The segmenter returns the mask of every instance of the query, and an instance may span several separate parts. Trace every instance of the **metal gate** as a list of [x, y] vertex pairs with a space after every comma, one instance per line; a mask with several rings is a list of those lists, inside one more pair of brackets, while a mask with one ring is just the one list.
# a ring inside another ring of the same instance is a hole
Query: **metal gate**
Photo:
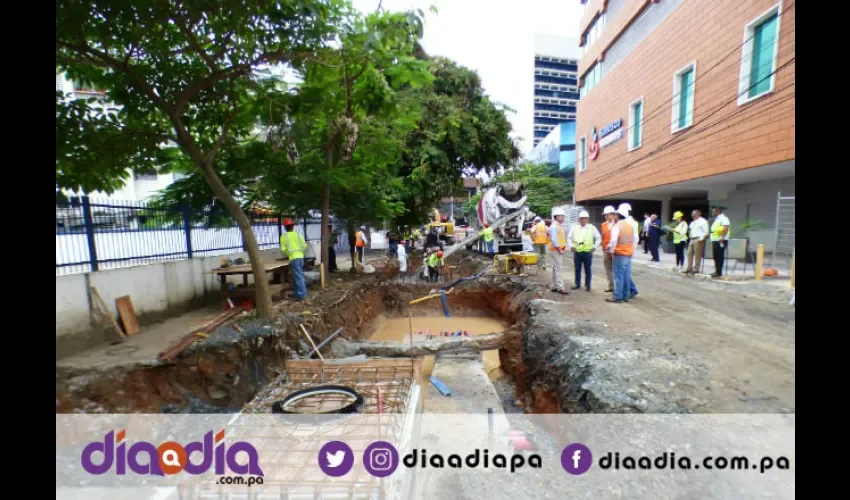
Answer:
[[795, 247], [795, 196], [782, 196], [780, 191], [777, 195], [777, 199], [775, 235], [773, 252], [771, 258], [770, 266], [774, 267], [777, 256], [786, 265], [786, 269], [790, 270], [792, 257]]

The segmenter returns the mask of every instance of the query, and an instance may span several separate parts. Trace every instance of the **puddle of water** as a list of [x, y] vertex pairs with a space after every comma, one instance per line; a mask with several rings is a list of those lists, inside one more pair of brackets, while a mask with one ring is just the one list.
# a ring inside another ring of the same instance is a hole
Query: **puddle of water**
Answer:
[[[381, 318], [378, 322], [377, 328], [369, 340], [374, 341], [407, 341], [411, 328], [411, 319], [414, 336], [414, 340], [426, 338], [424, 334], [418, 335], [419, 331], [425, 332], [429, 331], [433, 335], [439, 335], [442, 331], [454, 332], [458, 330], [465, 331], [472, 335], [478, 335], [503, 332], [507, 326], [497, 319], [485, 317], [455, 317], [433, 316], [415, 316], [411, 318], [404, 317], [398, 318]], [[496, 380], [503, 375], [500, 365], [498, 350], [481, 351], [484, 368], [491, 380]], [[435, 363], [435, 356], [425, 356], [423, 363], [423, 370], [426, 377], [430, 375]]]

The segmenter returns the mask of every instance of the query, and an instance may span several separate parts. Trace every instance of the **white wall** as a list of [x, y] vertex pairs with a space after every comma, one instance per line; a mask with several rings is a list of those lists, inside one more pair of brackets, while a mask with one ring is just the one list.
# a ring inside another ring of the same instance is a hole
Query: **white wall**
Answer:
[[[90, 287], [94, 286], [113, 313], [117, 315], [114, 304], [116, 298], [126, 295], [130, 296], [137, 316], [141, 318], [145, 315], [177, 310], [220, 290], [219, 277], [208, 272], [220, 266], [221, 256], [164, 262], [81, 274], [56, 276], [56, 337], [90, 331], [97, 326], [92, 324], [92, 305], [96, 299], [90, 296]], [[263, 251], [264, 261], [273, 262], [282, 255], [275, 249]], [[229, 254], [231, 260], [240, 257], [247, 260], [247, 253]], [[229, 277], [227, 281], [237, 284], [241, 283], [241, 276]], [[249, 284], [254, 281], [249, 276]]]
[[795, 196], [795, 176], [786, 178], [769, 180], [737, 185], [734, 191], [730, 192], [725, 200], [711, 200], [727, 208], [725, 212], [733, 227], [747, 219], [752, 220], [759, 219], [763, 221], [765, 229], [775, 228], [777, 193], [781, 192], [783, 196]]

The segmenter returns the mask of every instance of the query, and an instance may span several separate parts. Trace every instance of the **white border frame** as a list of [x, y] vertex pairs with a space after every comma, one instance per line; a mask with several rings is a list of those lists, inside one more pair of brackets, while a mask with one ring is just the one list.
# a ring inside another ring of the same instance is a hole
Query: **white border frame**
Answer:
[[639, 149], [642, 145], [642, 138], [644, 129], [642, 125], [644, 120], [641, 118], [640, 139], [640, 143], [637, 145], [632, 144], [632, 131], [634, 127], [635, 120], [633, 114], [634, 104], [641, 103], [641, 114], [643, 118], [645, 109], [644, 102], [644, 96], [642, 96], [631, 103], [630, 102], [627, 116], [629, 117], [629, 125], [627, 128], [627, 151], [630, 152]]
[[585, 172], [587, 168], [587, 137], [588, 136], [584, 135], [579, 138], [577, 148], [577, 152], [578, 164], [576, 170], [580, 173]]
[[[673, 94], [671, 120], [671, 133], [676, 133], [680, 131], [685, 130], [693, 126], [695, 111], [695, 95], [697, 74], [696, 59], [676, 72], [673, 77]], [[681, 98], [681, 89], [677, 89], [681, 75], [692, 68], [694, 77], [692, 85], [692, 91], [690, 97], [692, 102], [691, 106], [693, 110], [689, 123], [683, 127], [678, 127], [678, 110]]]
[[[739, 80], [737, 106], [740, 106], [748, 103], [773, 93], [775, 86], [775, 71], [777, 66], [778, 52], [780, 41], [780, 34], [782, 11], [782, 3], [781, 1], [768, 9], [745, 26], [744, 31], [741, 55], [741, 65], [739, 73]], [[754, 41], [752, 38], [754, 35], [754, 29], [757, 25], [762, 23], [774, 14], [777, 16], [776, 23], [776, 34], [773, 55], [771, 70], [771, 76], [769, 80], [769, 89], [762, 93], [752, 97], [747, 96], [751, 85], [750, 76], [750, 71]]]

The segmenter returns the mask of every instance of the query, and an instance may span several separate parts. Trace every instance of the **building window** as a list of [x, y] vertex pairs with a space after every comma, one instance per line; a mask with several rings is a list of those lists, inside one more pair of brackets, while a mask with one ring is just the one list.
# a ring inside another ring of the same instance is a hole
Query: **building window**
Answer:
[[643, 97], [642, 97], [631, 104], [629, 110], [629, 122], [632, 126], [628, 131], [628, 150], [631, 151], [640, 147], [642, 142], [642, 131], [643, 109]]
[[603, 62], [599, 61], [589, 68], [582, 80], [580, 98], [582, 98], [586, 95], [598, 84], [601, 77]]
[[774, 90], [775, 71], [778, 48], [779, 18], [779, 6], [778, 4], [747, 25], [744, 31], [744, 42], [742, 48], [742, 60], [739, 84], [738, 104], [740, 105], [768, 94]]
[[579, 140], [579, 172], [584, 172], [586, 169], [587, 144], [586, 136], [582, 136]]
[[693, 124], [694, 89], [695, 77], [695, 69], [696, 63], [693, 62], [675, 74], [674, 79], [674, 83], [672, 107], [672, 117], [671, 132], [674, 133], [689, 127]]
[[589, 25], [582, 38], [582, 47], [585, 52], [590, 47], [600, 38], [605, 27], [606, 15], [604, 12], [597, 16]]

